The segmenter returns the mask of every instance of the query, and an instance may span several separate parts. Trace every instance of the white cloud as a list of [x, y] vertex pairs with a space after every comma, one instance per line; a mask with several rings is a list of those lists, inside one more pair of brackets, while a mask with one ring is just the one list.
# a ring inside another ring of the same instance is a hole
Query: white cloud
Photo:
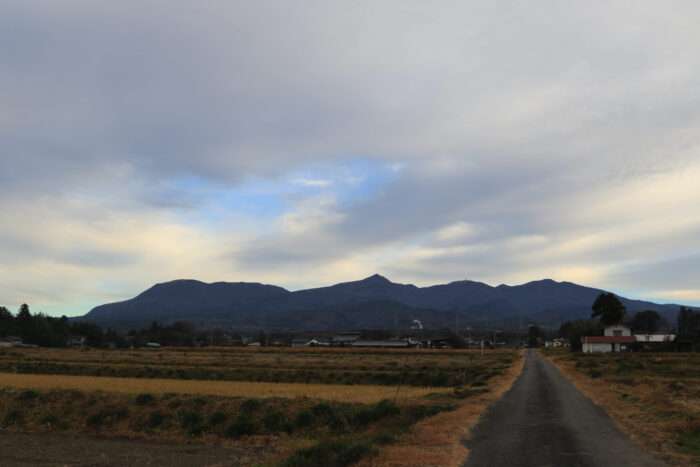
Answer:
[[326, 187], [331, 185], [333, 181], [327, 180], [298, 178], [291, 181], [293, 184], [302, 186], [311, 187]]

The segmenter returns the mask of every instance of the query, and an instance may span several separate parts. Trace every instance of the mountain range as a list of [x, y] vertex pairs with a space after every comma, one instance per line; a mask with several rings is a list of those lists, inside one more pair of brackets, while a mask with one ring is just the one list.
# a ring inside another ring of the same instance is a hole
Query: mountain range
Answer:
[[[224, 282], [206, 283], [195, 280], [178, 280], [157, 284], [130, 300], [97, 306], [84, 316], [74, 319], [94, 321], [101, 326], [119, 330], [148, 326], [153, 320], [163, 324], [186, 320], [201, 328], [221, 327], [225, 329], [277, 331], [375, 329], [409, 328], [417, 319], [426, 328], [476, 327], [499, 326], [510, 329], [525, 328], [530, 324], [554, 327], [567, 320], [590, 317], [592, 303], [603, 290], [547, 279], [515, 286], [501, 285], [493, 287], [483, 283], [467, 280], [426, 287], [395, 283], [377, 274], [362, 280], [292, 292], [278, 286], [243, 282]], [[656, 310], [673, 323], [680, 305], [660, 304], [619, 297], [630, 315], [647, 309]]]

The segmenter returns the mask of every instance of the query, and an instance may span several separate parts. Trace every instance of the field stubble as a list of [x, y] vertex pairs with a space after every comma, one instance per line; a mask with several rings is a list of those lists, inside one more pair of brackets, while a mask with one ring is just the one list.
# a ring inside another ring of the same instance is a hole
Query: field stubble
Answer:
[[[0, 416], [4, 430], [71, 434], [178, 442], [182, 441], [242, 446], [275, 446], [276, 452], [258, 460], [264, 464], [297, 465], [326, 465], [329, 459], [337, 465], [346, 465], [366, 458], [366, 465], [425, 465], [428, 458], [442, 465], [458, 465], [467, 454], [461, 442], [484, 409], [510, 386], [523, 365], [519, 351], [492, 351], [482, 357], [477, 351], [420, 351], [308, 349], [234, 349], [131, 351], [21, 349], [0, 352], [0, 388]], [[255, 374], [274, 375], [284, 368], [297, 382], [274, 383], [261, 381], [206, 380], [198, 377], [217, 374], [241, 375], [245, 378]], [[104, 368], [139, 374], [138, 378], [104, 376]], [[182, 369], [187, 379], [162, 376], [177, 375]], [[382, 384], [368, 385], [356, 382], [378, 380]], [[315, 381], [330, 381], [343, 384], [308, 384]], [[425, 386], [428, 381], [440, 381], [440, 387]], [[49, 367], [52, 374], [31, 374]], [[160, 374], [157, 378], [145, 377], [154, 373]]]

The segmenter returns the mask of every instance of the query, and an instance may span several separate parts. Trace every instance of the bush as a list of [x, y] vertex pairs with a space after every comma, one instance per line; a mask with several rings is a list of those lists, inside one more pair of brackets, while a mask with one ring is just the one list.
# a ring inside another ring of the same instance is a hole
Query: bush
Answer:
[[155, 428], [161, 425], [165, 419], [166, 418], [166, 414], [160, 411], [155, 411], [150, 413], [149, 418], [149, 425], [151, 428]]
[[3, 426], [8, 427], [12, 425], [22, 425], [24, 422], [24, 416], [22, 412], [18, 409], [9, 410], [5, 415], [3, 419]]
[[189, 405], [194, 408], [198, 408], [200, 409], [207, 405], [208, 401], [206, 398], [202, 397], [197, 397], [189, 401]]
[[188, 429], [188, 436], [191, 437], [196, 437], [201, 436], [204, 432], [208, 430], [208, 426], [202, 423], [198, 423], [191, 425]]
[[156, 399], [154, 395], [147, 393], [142, 393], [137, 395], [135, 402], [138, 405], [143, 406], [152, 405], [155, 403]]
[[255, 433], [257, 427], [251, 418], [245, 415], [240, 415], [226, 428], [225, 435], [228, 437], [239, 437], [245, 435], [251, 435]]
[[301, 411], [303, 412], [298, 413], [294, 419], [293, 424], [295, 428], [303, 428], [312, 424], [314, 420], [313, 416], [310, 412], [306, 411]]
[[128, 408], [124, 407], [120, 407], [116, 409], [109, 415], [115, 420], [119, 420], [123, 419], [127, 417], [129, 413]]
[[284, 413], [280, 411], [274, 411], [266, 414], [262, 419], [262, 423], [265, 428], [270, 431], [285, 431], [290, 432], [292, 429], [292, 425], [288, 422]]
[[597, 378], [602, 376], [602, 372], [600, 370], [592, 369], [588, 371], [588, 376], [591, 378]]
[[209, 417], [209, 424], [213, 426], [219, 425], [220, 424], [224, 422], [228, 419], [228, 415], [226, 412], [222, 411], [219, 410], [212, 413]]
[[356, 412], [353, 418], [354, 424], [362, 426], [374, 422], [392, 415], [400, 414], [400, 408], [392, 401], [385, 399], [372, 406], [362, 408]]
[[107, 411], [102, 410], [94, 414], [90, 415], [86, 418], [86, 423], [87, 425], [95, 428], [99, 428], [103, 425], [106, 420], [107, 416]]
[[255, 411], [259, 408], [261, 404], [259, 400], [254, 398], [249, 398], [244, 400], [241, 404], [240, 410], [244, 412], [251, 413]]
[[297, 450], [293, 455], [279, 465], [286, 467], [342, 467], [350, 465], [360, 460], [360, 459], [373, 451], [370, 445], [363, 443], [355, 443], [345, 440], [333, 440], [335, 441], [324, 442], [314, 446]]
[[320, 402], [311, 408], [314, 415], [318, 416], [327, 417], [334, 413], [334, 409], [328, 404], [324, 402]]
[[58, 421], [58, 419], [54, 414], [50, 413], [42, 417], [40, 421], [41, 424], [52, 425], [56, 425]]
[[38, 392], [30, 389], [31, 390], [26, 390], [20, 393], [16, 398], [16, 400], [25, 402], [33, 400], [37, 398], [38, 396]]
[[181, 424], [183, 428], [188, 428], [192, 426], [197, 425], [202, 423], [202, 416], [199, 412], [193, 411], [187, 411], [182, 414], [181, 419]]
[[388, 433], [382, 433], [375, 438], [375, 442], [380, 445], [386, 445], [393, 444], [396, 442], [396, 438], [392, 435]]

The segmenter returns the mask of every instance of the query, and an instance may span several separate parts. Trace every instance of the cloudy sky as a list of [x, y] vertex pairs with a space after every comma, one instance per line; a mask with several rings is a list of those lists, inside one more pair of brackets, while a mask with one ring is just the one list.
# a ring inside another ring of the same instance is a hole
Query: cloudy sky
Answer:
[[603, 288], [632, 298], [700, 305], [700, 21], [700, 3], [693, 1], [392, 1], [119, 1], [5, 0], [0, 3], [0, 303], [15, 311], [22, 302], [51, 315], [82, 315], [98, 304], [130, 298], [153, 284], [179, 278], [273, 283], [294, 290], [382, 274], [396, 282], [428, 285], [466, 279], [513, 285], [548, 277]]

